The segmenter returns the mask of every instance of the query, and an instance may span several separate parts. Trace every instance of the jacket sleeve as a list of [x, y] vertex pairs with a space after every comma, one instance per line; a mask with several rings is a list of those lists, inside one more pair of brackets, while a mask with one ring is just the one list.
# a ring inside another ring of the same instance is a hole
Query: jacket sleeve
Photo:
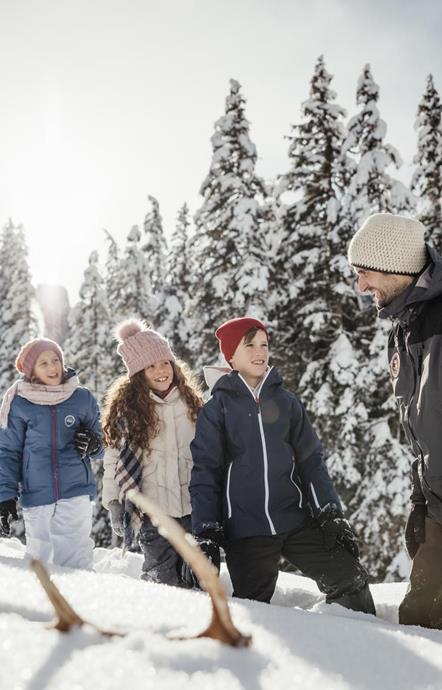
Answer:
[[415, 459], [412, 464], [412, 491], [410, 499], [413, 504], [426, 504], [426, 499], [423, 493], [419, 475], [418, 470], [419, 459]]
[[115, 477], [116, 464], [119, 457], [119, 453], [118, 449], [108, 447], [105, 451], [103, 464], [104, 468], [102, 491], [102, 504], [105, 509], [109, 510], [109, 504], [111, 501], [119, 499], [119, 487]]
[[327, 503], [334, 503], [342, 510], [338, 496], [325, 464], [322, 446], [312, 426], [302, 403], [294, 395], [291, 418], [291, 443], [294, 453], [296, 467], [302, 483], [305, 494], [308, 499], [315, 517]]
[[196, 425], [195, 437], [190, 446], [193, 460], [193, 464], [189, 488], [192, 507], [192, 530], [195, 535], [200, 535], [208, 530], [217, 529], [222, 525], [223, 491], [226, 462], [225, 446], [224, 417], [220, 403], [213, 396], [204, 406], [199, 413]]
[[90, 391], [89, 394], [88, 411], [85, 421], [86, 426], [100, 438], [101, 442], [101, 447], [94, 453], [90, 454], [90, 458], [94, 460], [99, 460], [103, 458], [104, 454], [103, 434], [102, 431], [100, 410], [97, 401]]
[[22, 473], [23, 451], [26, 433], [26, 423], [24, 419], [14, 411], [14, 403], [12, 403], [8, 421], [8, 428], [0, 428], [0, 501], [7, 500], [18, 496], [19, 492], [19, 483], [21, 480]]

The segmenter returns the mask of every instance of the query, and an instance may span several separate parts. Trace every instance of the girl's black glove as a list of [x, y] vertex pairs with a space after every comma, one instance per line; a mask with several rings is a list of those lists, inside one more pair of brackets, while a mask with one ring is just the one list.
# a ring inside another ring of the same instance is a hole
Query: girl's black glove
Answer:
[[330, 550], [339, 544], [345, 547], [355, 558], [359, 558], [359, 549], [356, 536], [348, 521], [344, 517], [337, 505], [333, 503], [329, 503], [321, 510], [317, 518], [323, 533], [325, 549]]
[[82, 427], [76, 433], [74, 439], [74, 444], [76, 449], [82, 458], [92, 455], [100, 450], [102, 446], [102, 441], [99, 435], [94, 433], [92, 430]]
[[425, 520], [427, 513], [427, 504], [413, 504], [407, 522], [405, 530], [405, 540], [406, 548], [411, 559], [414, 558], [420, 545], [425, 542]]
[[14, 520], [18, 520], [18, 517], [16, 507], [16, 498], [12, 499], [9, 499], [0, 503], [0, 536], [10, 536], [10, 521]]

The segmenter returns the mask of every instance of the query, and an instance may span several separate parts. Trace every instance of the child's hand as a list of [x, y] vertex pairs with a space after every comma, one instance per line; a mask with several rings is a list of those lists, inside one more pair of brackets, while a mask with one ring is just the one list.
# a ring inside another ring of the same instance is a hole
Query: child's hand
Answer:
[[333, 549], [339, 544], [348, 550], [355, 558], [359, 558], [359, 549], [356, 536], [349, 522], [344, 518], [342, 513], [334, 503], [329, 503], [322, 509], [317, 518], [323, 533], [325, 548], [329, 550]]
[[82, 458], [88, 455], [92, 455], [101, 449], [102, 443], [101, 438], [91, 430], [87, 428], [80, 428], [75, 435], [74, 442], [75, 447]]
[[0, 503], [0, 536], [10, 536], [10, 521], [14, 520], [18, 520], [18, 517], [16, 507], [16, 499], [9, 499]]
[[123, 537], [124, 533], [123, 517], [124, 515], [124, 507], [116, 500], [114, 500], [109, 503], [109, 510], [111, 525], [111, 527], [115, 534], [120, 537]]
[[[194, 534], [194, 538], [207, 559], [214, 565], [219, 573], [220, 569], [220, 544], [219, 546], [220, 531], [211, 531], [202, 535], [196, 536]], [[189, 587], [200, 588], [199, 582], [193, 571], [188, 563], [184, 560], [182, 567], [181, 576], [183, 583]]]

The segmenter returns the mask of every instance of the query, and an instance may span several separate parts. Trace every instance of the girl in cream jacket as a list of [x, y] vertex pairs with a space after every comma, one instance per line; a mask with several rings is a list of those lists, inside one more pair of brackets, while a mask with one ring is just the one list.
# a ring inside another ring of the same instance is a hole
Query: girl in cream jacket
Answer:
[[157, 503], [169, 515], [177, 519], [188, 532], [190, 528], [190, 506], [189, 485], [192, 462], [190, 443], [194, 437], [196, 417], [202, 405], [202, 398], [185, 365], [177, 362], [166, 339], [140, 321], [130, 320], [117, 327], [118, 351], [126, 366], [128, 373], [118, 379], [111, 387], [106, 397], [103, 426], [107, 448], [105, 453], [102, 502], [110, 513], [113, 531], [120, 536], [124, 536], [129, 526], [137, 530], [138, 543], [144, 555], [142, 579], [182, 586], [181, 572], [182, 560], [168, 541], [161, 536], [148, 517], [140, 514], [126, 498], [129, 489], [137, 489]]

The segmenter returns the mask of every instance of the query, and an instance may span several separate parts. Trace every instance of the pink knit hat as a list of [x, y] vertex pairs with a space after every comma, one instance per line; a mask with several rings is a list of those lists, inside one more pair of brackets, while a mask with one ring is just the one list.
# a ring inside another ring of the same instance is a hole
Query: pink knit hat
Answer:
[[118, 354], [121, 356], [128, 371], [130, 377], [149, 366], [163, 360], [175, 361], [175, 357], [166, 339], [143, 322], [135, 319], [131, 319], [123, 322], [116, 327], [116, 336], [119, 342], [117, 349]]
[[58, 356], [64, 368], [64, 357], [63, 352], [59, 345], [54, 341], [50, 339], [41, 338], [37, 338], [29, 341], [22, 347], [16, 359], [15, 366], [18, 372], [22, 373], [26, 378], [30, 380], [32, 376], [32, 372], [36, 361], [39, 355], [43, 352], [48, 351], [52, 351], [58, 355]]

